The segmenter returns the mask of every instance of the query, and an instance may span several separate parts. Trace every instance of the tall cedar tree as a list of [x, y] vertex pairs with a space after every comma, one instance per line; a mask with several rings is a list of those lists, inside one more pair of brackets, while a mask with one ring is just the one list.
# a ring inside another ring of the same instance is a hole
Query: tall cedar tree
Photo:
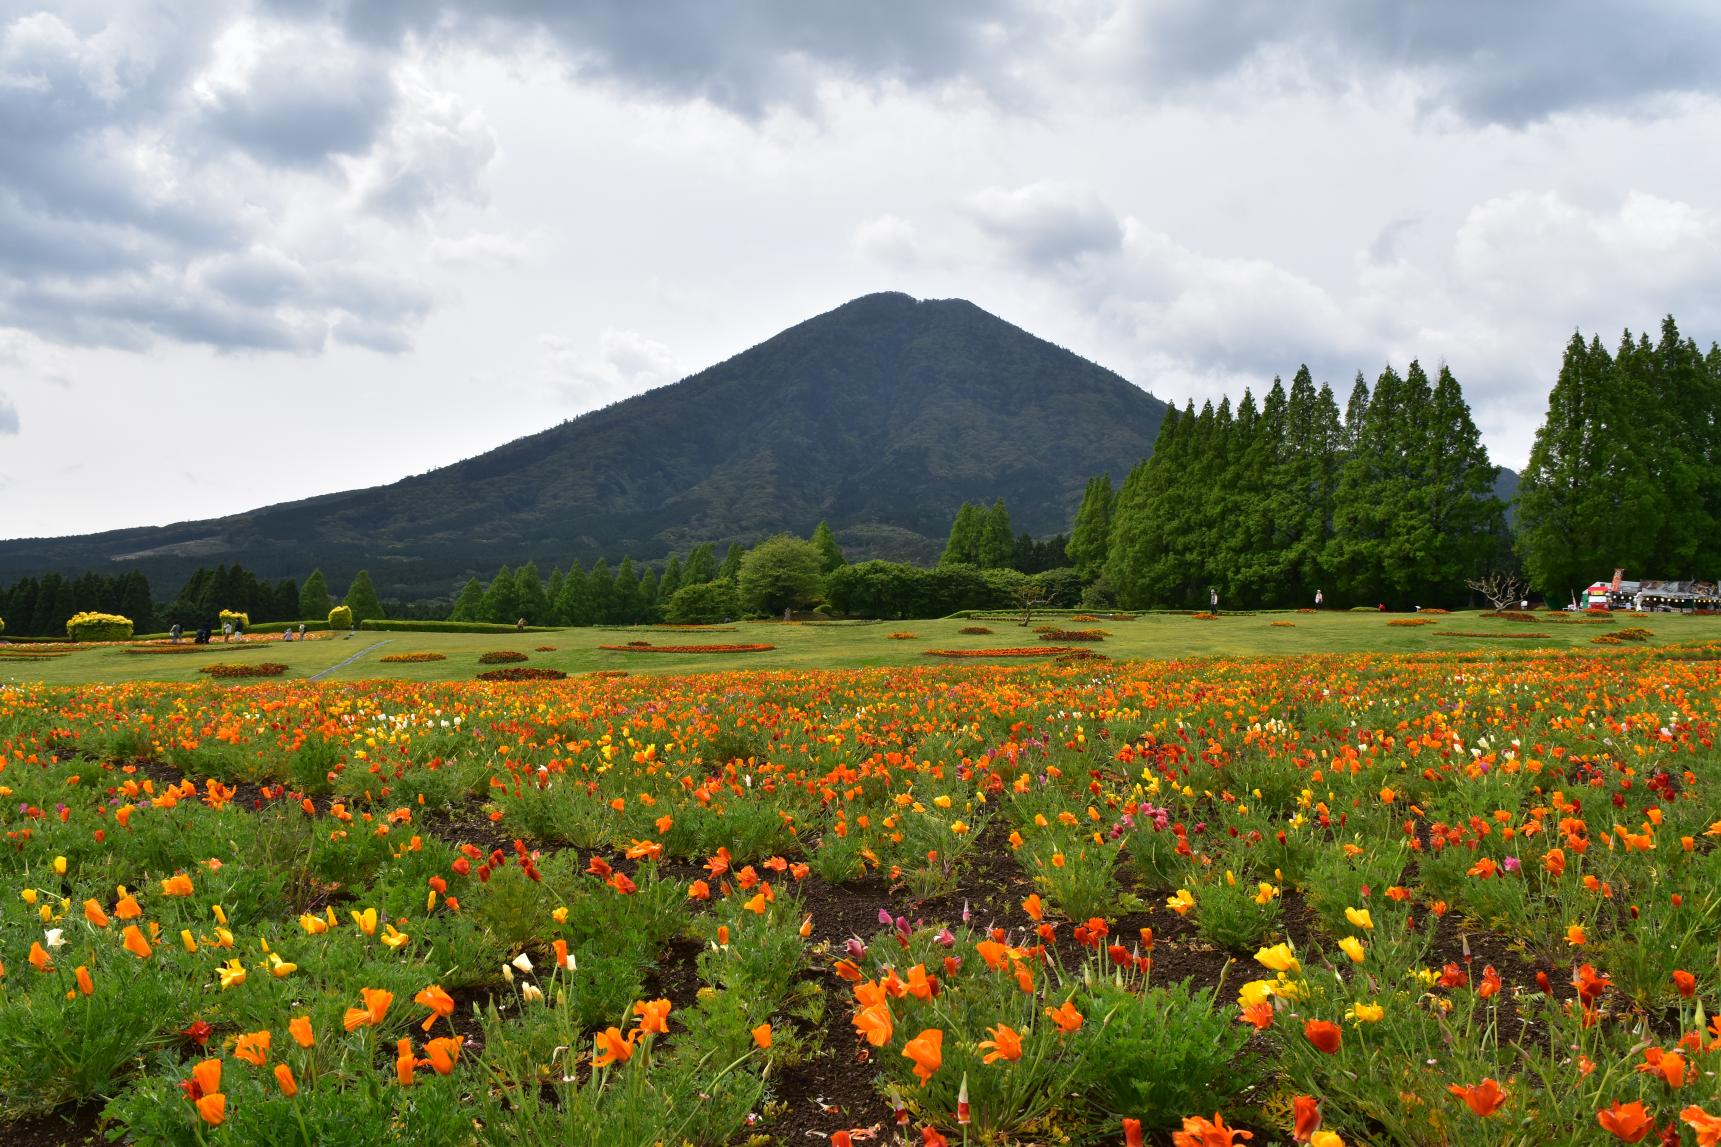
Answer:
[[699, 584], [714, 580], [718, 577], [718, 565], [713, 544], [708, 542], [695, 547], [687, 559], [681, 584], [683, 586]]
[[745, 551], [741, 544], [737, 541], [730, 543], [718, 572], [718, 577], [732, 582], [737, 581]]
[[836, 541], [827, 521], [820, 520], [811, 538], [812, 544], [820, 550], [822, 573], [827, 574], [847, 564], [843, 554]]
[[320, 569], [315, 569], [307, 578], [300, 591], [298, 606], [298, 615], [300, 619], [325, 619], [334, 605], [329, 593], [325, 576]]
[[1088, 482], [1065, 549], [1068, 561], [1086, 577], [1094, 577], [1105, 566], [1116, 496], [1110, 474], [1093, 477]]
[[486, 588], [480, 607], [483, 621], [493, 624], [512, 624], [519, 619], [519, 597], [518, 584], [511, 568], [504, 564]]
[[940, 558], [940, 565], [960, 564], [979, 565], [981, 552], [981, 511], [965, 500], [955, 515], [945, 550]]
[[550, 609], [548, 597], [535, 562], [529, 561], [515, 572], [515, 579], [518, 610], [515, 620], [523, 618], [531, 625], [541, 625], [547, 622]]
[[449, 620], [459, 622], [477, 622], [483, 620], [482, 607], [484, 587], [476, 576], [469, 578], [462, 588], [453, 605]]
[[571, 565], [563, 580], [555, 605], [561, 624], [573, 626], [589, 626], [595, 622], [595, 606], [592, 596], [589, 578], [581, 563], [576, 560]]
[[1004, 500], [1000, 496], [990, 510], [979, 512], [980, 520], [977, 564], [984, 568], [1004, 568], [1010, 566], [1014, 553], [1014, 534]]
[[355, 627], [364, 620], [383, 619], [386, 615], [380, 602], [368, 571], [360, 570], [354, 577], [342, 602], [351, 609]]

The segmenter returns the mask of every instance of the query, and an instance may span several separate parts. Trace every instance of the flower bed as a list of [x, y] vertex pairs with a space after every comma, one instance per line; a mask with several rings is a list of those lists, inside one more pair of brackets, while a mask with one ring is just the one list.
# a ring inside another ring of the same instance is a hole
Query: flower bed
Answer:
[[494, 650], [482, 653], [477, 659], [479, 664], [499, 664], [523, 662], [529, 659], [525, 653], [511, 650]]
[[384, 663], [421, 663], [436, 662], [446, 660], [446, 655], [435, 652], [408, 652], [383, 655], [378, 660]]
[[566, 672], [558, 669], [544, 667], [513, 666], [479, 673], [477, 679], [490, 682], [514, 682], [560, 680], [564, 679], [568, 676]]
[[1051, 658], [1068, 655], [1089, 653], [1090, 651], [1074, 647], [1045, 646], [1041, 647], [1010, 647], [987, 649], [935, 649], [922, 651], [924, 656], [958, 659], [969, 658]]
[[1480, 617], [1520, 622], [1534, 622], [1538, 620], [1534, 614], [1519, 610], [1502, 610], [1484, 612], [1479, 615]]
[[983, 626], [967, 626], [960, 629], [959, 633], [965, 635], [990, 635], [994, 632], [990, 628]]
[[600, 645], [598, 649], [615, 652], [691, 654], [715, 654], [761, 652], [776, 649], [774, 645], [761, 643], [741, 644], [681, 645], [654, 645], [646, 643], [631, 643], [622, 646]]
[[199, 669], [200, 673], [223, 679], [276, 677], [286, 673], [288, 668], [285, 664], [269, 662], [247, 663], [218, 663], [204, 666]]
[[914, 640], [918, 639], [918, 635], [911, 632], [895, 632], [888, 635], [889, 639], [896, 640]]
[[1479, 639], [1485, 640], [1500, 639], [1548, 639], [1549, 635], [1545, 633], [1533, 632], [1504, 632], [1498, 633], [1451, 631], [1443, 631], [1433, 635], [1437, 637]]
[[1077, 642], [1099, 642], [1110, 636], [1110, 632], [1100, 629], [1073, 630], [1052, 628], [1040, 632], [1040, 640], [1046, 641]]
[[1435, 619], [1417, 617], [1409, 618], [1396, 618], [1389, 620], [1387, 624], [1392, 627], [1416, 627], [1436, 624]]
[[1199, 611], [1190, 614], [1189, 617], [1194, 620], [1211, 621], [1217, 619], [1217, 614], [1207, 611]]

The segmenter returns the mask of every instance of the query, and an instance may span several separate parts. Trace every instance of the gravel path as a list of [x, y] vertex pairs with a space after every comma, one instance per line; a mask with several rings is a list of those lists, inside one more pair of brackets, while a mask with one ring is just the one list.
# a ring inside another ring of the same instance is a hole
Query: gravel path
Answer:
[[314, 681], [325, 677], [351, 664], [372, 651], [384, 645], [389, 644], [391, 639], [385, 639], [360, 650], [344, 660], [310, 676], [307, 680]]

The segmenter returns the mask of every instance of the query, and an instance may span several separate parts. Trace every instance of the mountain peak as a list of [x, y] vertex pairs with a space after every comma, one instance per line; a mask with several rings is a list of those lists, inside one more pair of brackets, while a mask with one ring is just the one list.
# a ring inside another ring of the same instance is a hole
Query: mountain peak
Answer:
[[1126, 380], [960, 299], [921, 300], [897, 291], [859, 296], [677, 383], [660, 387], [444, 468], [385, 486], [274, 506], [222, 519], [67, 539], [0, 542], [0, 576], [133, 564], [169, 584], [201, 564], [238, 561], [266, 577], [299, 576], [318, 565], [336, 582], [367, 566], [383, 593], [415, 597], [448, 595], [466, 576], [533, 559], [542, 567], [599, 557], [653, 560], [707, 541], [748, 543], [781, 530], [804, 534], [827, 519], [852, 558], [935, 559], [959, 503], [1005, 498], [1017, 528], [1043, 537], [1067, 528], [1088, 477], [1099, 472], [1122, 474], [1151, 451], [1164, 405]]

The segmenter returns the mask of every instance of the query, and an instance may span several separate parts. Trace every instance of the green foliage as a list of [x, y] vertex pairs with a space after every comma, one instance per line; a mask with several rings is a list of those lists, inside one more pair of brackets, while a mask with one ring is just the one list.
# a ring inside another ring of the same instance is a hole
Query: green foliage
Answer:
[[[503, 625], [485, 622], [468, 622], [402, 619], [373, 619], [361, 623], [358, 628], [370, 631], [400, 632], [467, 633], [510, 633], [520, 631], [515, 624]], [[525, 632], [546, 632], [548, 627], [528, 626]]]
[[505, 564], [491, 580], [480, 603], [480, 614], [483, 621], [493, 624], [511, 624], [517, 621], [520, 615], [519, 589], [513, 571]]
[[[1016, 605], [1015, 590], [1026, 578], [1015, 570], [981, 570], [969, 565], [943, 565], [930, 569], [899, 563], [871, 561], [846, 566], [825, 577], [824, 592], [829, 603], [837, 612], [851, 616], [890, 619], [941, 617], [965, 610], [1006, 610]], [[1068, 586], [1054, 570], [1046, 584], [1061, 591]]]
[[360, 622], [372, 619], [382, 619], [386, 616], [368, 572], [361, 569], [355, 576], [343, 600], [343, 604], [352, 611], [354, 619]]
[[298, 616], [304, 619], [325, 618], [333, 605], [322, 569], [315, 569], [307, 578], [299, 593], [298, 604]]
[[1674, 578], [1712, 577], [1721, 557], [1715, 522], [1721, 517], [1721, 432], [1716, 429], [1721, 400], [1721, 353], [1703, 354], [1693, 340], [1681, 336], [1672, 317], [1666, 318], [1658, 344], [1626, 332], [1612, 357], [1597, 338], [1571, 337], [1520, 487], [1517, 523], [1518, 544], [1533, 585], [1552, 600], [1565, 600], [1618, 567], [1647, 576]]
[[1306, 604], [1323, 586], [1329, 599], [1448, 606], [1466, 601], [1465, 581], [1492, 562], [1501, 544], [1504, 507], [1493, 493], [1498, 470], [1490, 464], [1456, 379], [1443, 367], [1435, 384], [1414, 361], [1404, 378], [1388, 367], [1371, 391], [1359, 378], [1343, 426], [1331, 390], [1316, 387], [1306, 368], [1299, 370], [1288, 393], [1277, 379], [1262, 406], [1247, 390], [1234, 411], [1228, 400], [1167, 415], [1151, 458], [1131, 471], [1115, 501], [1105, 567], [1106, 578], [1124, 607], [1206, 607], [1211, 589], [1225, 605], [1266, 608]]
[[664, 620], [677, 624], [708, 624], [733, 619], [739, 612], [739, 601], [734, 586], [726, 581], [714, 581], [684, 586], [669, 598], [663, 609]]
[[821, 553], [821, 573], [827, 574], [847, 563], [826, 520], [821, 520], [816, 527], [811, 539], [812, 543]]
[[1116, 496], [1110, 475], [1100, 475], [1089, 480], [1066, 547], [1067, 558], [1077, 570], [1088, 576], [1096, 576], [1106, 563]]
[[717, 577], [733, 582], [738, 580], [745, 552], [739, 541], [731, 543], [726, 552], [723, 561], [718, 570]]
[[1224, 1108], [1254, 1084], [1260, 1072], [1243, 1053], [1248, 1030], [1235, 1022], [1235, 1014], [1208, 989], [1194, 989], [1187, 980], [1164, 987], [1152, 987], [1137, 997], [1102, 981], [1096, 984], [1088, 1009], [1095, 1018], [1083, 1087], [1090, 1101], [1110, 1114], [1138, 1117], [1150, 1129], [1175, 1128], [1183, 1114]]
[[519, 609], [516, 619], [523, 618], [531, 625], [543, 625], [548, 623], [551, 606], [535, 562], [527, 561], [514, 575], [517, 602]]
[[773, 616], [787, 609], [803, 608], [813, 603], [820, 593], [823, 556], [813, 543], [785, 535], [777, 535], [752, 548], [739, 563], [738, 592], [742, 605], [751, 611]]
[[353, 612], [349, 606], [342, 604], [331, 609], [327, 618], [329, 629], [337, 631], [355, 629]]
[[484, 587], [476, 577], [470, 577], [464, 585], [455, 602], [448, 619], [453, 622], [473, 622], [481, 620]]

